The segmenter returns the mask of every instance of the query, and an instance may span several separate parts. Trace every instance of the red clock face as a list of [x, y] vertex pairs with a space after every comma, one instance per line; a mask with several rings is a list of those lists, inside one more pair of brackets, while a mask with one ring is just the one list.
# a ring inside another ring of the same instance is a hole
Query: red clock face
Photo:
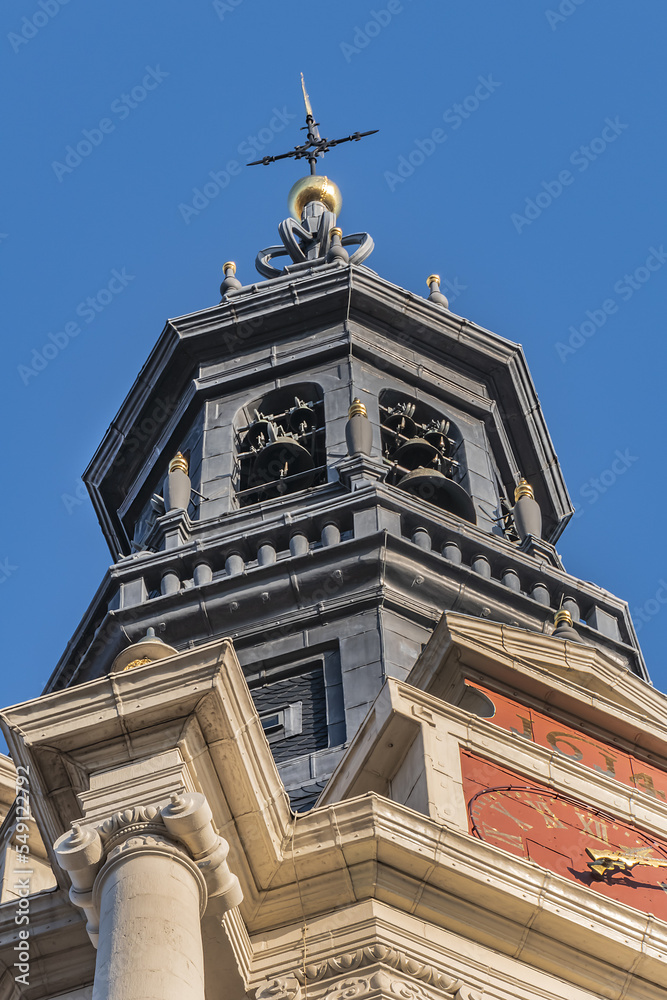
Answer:
[[[667, 842], [543, 785], [528, 780], [466, 751], [462, 751], [463, 784], [469, 811], [470, 832], [486, 842], [534, 862], [544, 868], [611, 898], [667, 920]], [[595, 874], [590, 867], [591, 859], [586, 849], [607, 855], [620, 854], [631, 859], [631, 870]], [[665, 861], [665, 868], [640, 863], [644, 860]]]

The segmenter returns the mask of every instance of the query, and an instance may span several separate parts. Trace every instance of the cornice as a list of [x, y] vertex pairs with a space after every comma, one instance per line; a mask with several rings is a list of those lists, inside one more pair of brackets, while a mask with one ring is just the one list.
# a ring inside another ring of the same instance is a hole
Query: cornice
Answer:
[[[87, 774], [144, 758], [173, 746], [180, 748], [193, 785], [208, 797], [219, 833], [230, 843], [229, 866], [240, 878], [245, 898], [240, 910], [252, 938], [279, 927], [326, 916], [366, 900], [382, 901], [399, 913], [474, 940], [541, 970], [574, 966], [571, 980], [595, 992], [611, 969], [616, 976], [632, 967], [633, 975], [667, 987], [667, 925], [481, 841], [449, 822], [437, 821], [374, 793], [332, 803], [293, 817], [241, 671], [228, 643], [223, 640], [8, 709], [1, 721], [15, 760], [30, 766], [33, 799], [40, 829], [50, 843], [76, 816], [76, 781], [86, 784]], [[433, 727], [427, 713], [447, 714], [471, 739], [475, 728], [492, 736], [492, 726], [407, 685], [393, 682], [386, 687], [410, 696], [421, 710], [411, 714], [411, 725]], [[567, 652], [560, 640], [538, 636], [537, 649], [541, 658], [549, 649]], [[572, 962], [572, 941], [586, 962]], [[467, 622], [453, 616], [460, 631]], [[480, 623], [466, 619], [473, 632]], [[377, 719], [382, 708], [380, 700], [374, 710]]]
[[[32, 805], [55, 871], [52, 843], [83, 815], [75, 793], [87, 789], [89, 774], [158, 754], [170, 747], [179, 748], [191, 774], [193, 786], [207, 794], [219, 829], [232, 825], [231, 841], [238, 856], [244, 849], [233, 824], [242, 827], [246, 816], [252, 818], [254, 851], [250, 858], [261, 882], [279, 863], [281, 845], [292, 820], [290, 805], [231, 644], [221, 639], [159, 661], [78, 685], [5, 710], [0, 721], [14, 760], [30, 768]], [[220, 795], [221, 776], [229, 776], [224, 797]], [[257, 814], [264, 818], [258, 825], [254, 820]]]
[[[540, 867], [371, 793], [298, 816], [293, 843], [293, 860], [286, 857], [269, 890], [263, 893], [258, 907], [241, 908], [252, 936], [284, 923], [289, 912], [310, 921], [333, 905], [340, 910], [366, 899], [376, 899], [438, 927], [462, 934], [548, 973], [574, 966], [571, 979], [583, 988], [598, 989], [612, 968], [617, 975], [632, 966], [634, 975], [667, 987], [667, 924], [580, 887]], [[577, 951], [586, 961], [573, 963], [571, 951], [575, 938]]]
[[[430, 572], [421, 603], [431, 605], [430, 620], [435, 621], [446, 604], [470, 613], [486, 608], [494, 620], [518, 621], [523, 628], [549, 628], [561, 595], [585, 599], [618, 619], [625, 638], [617, 641], [586, 625], [578, 625], [583, 641], [605, 651], [620, 664], [629, 662], [638, 674], [648, 677], [625, 602], [601, 588], [572, 577], [563, 570], [525, 552], [515, 544], [434, 508], [426, 512], [416, 498], [380, 482], [350, 493], [336, 482], [308, 494], [298, 495], [287, 513], [278, 501], [264, 505], [262, 523], [250, 523], [253, 514], [245, 510], [228, 515], [222, 523], [194, 522], [192, 539], [177, 548], [125, 558], [112, 566], [47, 684], [47, 692], [72, 681], [73, 673], [86, 666], [85, 655], [94, 634], [108, 635], [103, 650], [97, 650], [95, 670], [105, 670], [124, 642], [124, 634], [134, 637], [165, 615], [175, 615], [181, 623], [190, 620], [189, 639], [197, 638], [203, 621], [211, 619], [210, 613], [217, 600], [229, 601], [236, 589], [248, 595], [253, 587], [262, 589], [288, 574], [303, 578], [334, 562], [350, 560], [386, 545], [391, 553], [400, 554], [395, 573], [388, 562], [388, 590], [406, 594], [404, 564], [408, 560], [418, 574], [420, 564]], [[288, 548], [290, 534], [305, 525], [309, 531], [334, 517], [351, 526], [354, 514], [375, 509], [400, 518], [404, 537], [378, 531], [342, 541], [335, 546], [312, 549], [305, 557], [291, 557]], [[120, 609], [119, 586], [147, 576], [158, 582], [165, 569], [174, 570], [183, 581], [192, 577], [195, 566], [204, 556], [216, 575], [211, 583]], [[522, 575], [524, 591], [541, 581], [551, 588], [553, 607], [543, 605], [528, 594], [511, 591], [499, 578], [505, 568], [514, 568]], [[261, 538], [270, 536], [278, 552], [278, 561], [270, 567], [260, 567], [252, 560]], [[465, 551], [463, 565], [445, 561], [438, 551], [442, 539], [454, 537]], [[229, 551], [242, 551], [249, 564], [237, 578], [220, 574]], [[415, 525], [426, 527], [434, 537], [434, 549], [427, 552], [411, 543], [409, 536]], [[488, 556], [494, 576], [487, 580], [466, 564], [476, 552]], [[236, 637], [258, 626], [256, 614], [248, 621], [241, 615], [229, 623], [229, 631]], [[278, 613], [270, 604], [265, 609], [270, 619]], [[176, 631], [172, 636], [177, 646], [179, 641]]]
[[563, 640], [553, 636], [511, 627], [501, 623], [445, 612], [433, 635], [407, 678], [411, 685], [442, 696], [452, 683], [451, 673], [460, 674], [464, 665], [511, 688], [518, 688], [550, 705], [570, 711], [580, 718], [586, 718], [640, 747], [667, 757], [667, 697], [646, 681], [619, 665], [612, 656], [591, 645]]
[[[440, 736], [446, 734], [458, 746], [505, 767], [511, 762], [512, 769], [580, 800], [604, 813], [611, 811], [615, 817], [661, 836], [667, 826], [667, 803], [639, 788], [620, 783], [605, 773], [587, 768], [549, 748], [522, 738], [488, 720], [401, 681], [389, 678], [317, 802], [319, 806], [327, 806], [341, 800], [372, 792], [389, 796], [389, 780], [399, 767], [405, 749], [420, 731], [431, 728]], [[598, 721], [606, 721], [606, 728], [588, 726], [584, 732], [606, 742], [613, 740], [613, 747], [640, 757], [647, 754], [638, 743], [614, 737], [614, 729], [632, 728], [634, 722], [611, 703], [598, 713]], [[658, 760], [652, 758], [650, 763], [667, 768], [667, 729], [663, 728], [663, 750]], [[572, 716], [560, 713], [564, 725], [573, 725], [581, 714], [575, 707]]]

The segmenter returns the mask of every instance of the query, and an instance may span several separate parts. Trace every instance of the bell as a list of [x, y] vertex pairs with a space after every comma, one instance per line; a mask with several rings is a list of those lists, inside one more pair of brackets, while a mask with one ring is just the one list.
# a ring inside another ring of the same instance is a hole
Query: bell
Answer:
[[252, 450], [256, 450], [262, 447], [276, 437], [274, 425], [258, 411], [255, 411], [255, 419], [248, 429], [243, 443]]
[[463, 487], [436, 470], [422, 467], [413, 470], [403, 477], [397, 485], [401, 489], [446, 511], [471, 523], [476, 524], [476, 515], [472, 499]]
[[292, 431], [299, 434], [304, 434], [316, 427], [317, 419], [313, 409], [304, 402], [295, 397], [295, 405], [289, 413], [289, 424]]
[[424, 439], [435, 446], [442, 454], [447, 455], [449, 450], [450, 444], [447, 435], [450, 425], [449, 421], [443, 419], [439, 421], [433, 420], [424, 434]]
[[391, 456], [391, 460], [396, 462], [405, 469], [412, 470], [429, 465], [442, 458], [442, 454], [435, 445], [423, 438], [415, 437], [399, 446]]
[[[395, 410], [385, 418], [384, 423], [385, 428], [393, 434], [401, 434], [405, 437], [414, 437], [417, 432], [417, 426], [409, 413], [405, 413], [401, 410]], [[414, 405], [412, 409], [414, 413]]]
[[260, 451], [254, 461], [249, 479], [249, 487], [276, 485], [277, 492], [286, 492], [285, 480], [290, 477], [300, 476], [295, 488], [304, 489], [313, 483], [315, 466], [311, 453], [292, 436], [283, 435], [277, 437]]

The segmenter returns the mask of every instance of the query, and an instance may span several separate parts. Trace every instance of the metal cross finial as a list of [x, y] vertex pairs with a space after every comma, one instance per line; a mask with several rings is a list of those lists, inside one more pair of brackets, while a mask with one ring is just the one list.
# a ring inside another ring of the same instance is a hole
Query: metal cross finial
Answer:
[[302, 128], [307, 131], [307, 142], [286, 153], [273, 156], [266, 156], [257, 161], [253, 161], [247, 165], [269, 164], [278, 160], [292, 157], [296, 159], [306, 158], [309, 163], [311, 174], [316, 174], [317, 157], [323, 157], [325, 153], [335, 146], [348, 141], [357, 141], [363, 137], [374, 134], [380, 130], [374, 130], [363, 132], [357, 132], [346, 137], [334, 140], [320, 137], [318, 125], [314, 118], [309, 97], [306, 90], [303, 74], [301, 72], [301, 79], [306, 115], [306, 125]]

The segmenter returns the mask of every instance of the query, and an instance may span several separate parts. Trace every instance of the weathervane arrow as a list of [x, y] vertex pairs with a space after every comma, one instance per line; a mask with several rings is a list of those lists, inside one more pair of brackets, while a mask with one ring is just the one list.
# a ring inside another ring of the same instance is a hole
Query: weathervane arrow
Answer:
[[356, 141], [369, 135], [375, 134], [380, 130], [372, 130], [364, 132], [357, 132], [342, 138], [331, 140], [327, 138], [322, 138], [319, 133], [319, 125], [314, 118], [309, 97], [306, 90], [303, 74], [301, 72], [301, 81], [306, 113], [306, 125], [302, 128], [307, 130], [307, 142], [285, 153], [272, 156], [266, 156], [257, 161], [253, 161], [246, 165], [267, 165], [278, 160], [289, 158], [299, 159], [304, 158], [308, 159], [311, 175], [316, 174], [317, 157], [321, 157], [333, 147], [345, 142]]

